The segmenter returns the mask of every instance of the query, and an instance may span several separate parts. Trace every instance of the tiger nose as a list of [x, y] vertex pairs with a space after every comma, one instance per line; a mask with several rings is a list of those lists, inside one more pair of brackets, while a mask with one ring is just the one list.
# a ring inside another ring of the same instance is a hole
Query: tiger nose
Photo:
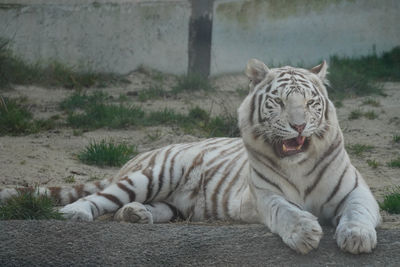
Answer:
[[290, 124], [290, 126], [300, 134], [302, 133], [306, 125], [306, 123], [300, 125], [294, 124]]

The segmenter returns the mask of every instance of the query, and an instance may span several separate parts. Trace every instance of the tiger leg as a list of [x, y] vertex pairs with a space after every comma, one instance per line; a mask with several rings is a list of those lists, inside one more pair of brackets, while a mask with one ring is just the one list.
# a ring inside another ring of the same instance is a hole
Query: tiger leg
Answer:
[[359, 185], [347, 196], [345, 198], [344, 202], [338, 208], [338, 213], [334, 219], [333, 223], [337, 225], [335, 236], [338, 246], [343, 250], [355, 254], [371, 252], [376, 246], [377, 242], [377, 237], [375, 228], [380, 222], [379, 208], [377, 203], [369, 189], [365, 186]]
[[160, 202], [148, 204], [142, 204], [138, 202], [133, 202], [125, 205], [115, 213], [114, 220], [135, 223], [146, 223], [150, 224], [155, 223], [162, 223], [175, 221], [181, 219], [183, 221], [184, 217], [180, 211], [174, 206], [166, 202]]
[[103, 191], [87, 196], [67, 205], [60, 210], [66, 219], [74, 220], [91, 221], [97, 217], [107, 213], [113, 213], [126, 204], [133, 202], [137, 202], [142, 203], [147, 201], [151, 197], [156, 197], [154, 196], [149, 196], [148, 191], [148, 186], [151, 181], [149, 178], [140, 171], [130, 174], [130, 178], [126, 178], [108, 186]]
[[258, 208], [261, 215], [260, 219], [262, 223], [266, 224], [272, 232], [280, 235], [284, 243], [296, 251], [305, 254], [318, 247], [321, 238], [323, 234], [322, 229], [316, 217], [310, 213], [301, 209], [288, 201], [279, 195], [269, 195], [265, 194], [259, 197], [258, 202]]

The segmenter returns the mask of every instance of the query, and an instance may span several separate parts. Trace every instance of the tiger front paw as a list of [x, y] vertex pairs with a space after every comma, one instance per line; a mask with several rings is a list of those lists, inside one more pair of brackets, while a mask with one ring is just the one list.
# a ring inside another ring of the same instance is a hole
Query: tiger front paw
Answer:
[[63, 217], [66, 219], [74, 221], [93, 221], [93, 216], [89, 207], [89, 210], [85, 207], [76, 202], [75, 203], [69, 204], [64, 207], [60, 209], [60, 213], [62, 213]]
[[118, 221], [134, 223], [151, 224], [153, 224], [153, 218], [152, 214], [148, 211], [144, 205], [138, 202], [133, 202], [125, 205], [116, 212], [114, 216], [114, 220]]
[[322, 239], [323, 233], [322, 228], [318, 222], [316, 217], [309, 213], [305, 213], [298, 219], [291, 230], [286, 234], [282, 238], [283, 240], [289, 247], [302, 254], [306, 254], [312, 250], [317, 248], [319, 244], [321, 237]]
[[377, 237], [375, 228], [371, 226], [356, 222], [346, 222], [338, 226], [336, 231], [335, 236], [339, 248], [345, 251], [349, 252], [353, 254], [365, 253], [369, 253], [376, 247], [377, 241]]

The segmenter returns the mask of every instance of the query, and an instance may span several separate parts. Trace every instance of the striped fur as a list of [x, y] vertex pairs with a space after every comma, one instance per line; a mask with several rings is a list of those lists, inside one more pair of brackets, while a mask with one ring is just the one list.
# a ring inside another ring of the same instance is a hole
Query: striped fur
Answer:
[[[324, 85], [327, 66], [325, 62], [310, 70], [287, 67], [269, 69], [259, 60], [249, 60], [246, 72], [251, 81], [249, 94], [238, 109], [239, 122], [242, 138], [216, 138], [188, 144], [176, 144], [138, 155], [126, 164], [113, 179], [67, 188], [40, 188], [40, 193], [48, 193], [66, 207], [60, 209], [68, 219], [90, 221], [105, 213], [115, 213], [115, 220], [145, 223], [166, 222], [181, 219], [196, 221], [213, 220], [230, 220], [251, 223], [262, 223], [268, 226], [272, 232], [279, 234], [287, 245], [301, 253], [306, 253], [318, 246], [322, 233], [319, 222], [326, 221], [337, 227], [336, 237], [339, 248], [352, 253], [370, 252], [376, 245], [376, 227], [380, 221], [378, 205], [361, 175], [350, 162], [344, 147], [343, 136], [338, 124], [334, 107], [328, 96]], [[22, 189], [2, 189], [0, 194], [1, 201], [5, 199]]]

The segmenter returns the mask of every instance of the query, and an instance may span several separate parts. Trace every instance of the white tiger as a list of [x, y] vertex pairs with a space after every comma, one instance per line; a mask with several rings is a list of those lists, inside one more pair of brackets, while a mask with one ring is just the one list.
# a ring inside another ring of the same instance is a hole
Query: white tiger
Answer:
[[[128, 162], [114, 178], [90, 184], [78, 185], [72, 188], [62, 187], [41, 188], [41, 193], [49, 193], [62, 204], [72, 203], [60, 209], [65, 217], [74, 220], [90, 221], [105, 213], [115, 213], [115, 220], [142, 223], [155, 223], [168, 222], [180, 218], [194, 221], [215, 220], [230, 220], [267, 225], [272, 232], [278, 234], [289, 247], [301, 253], [307, 253], [318, 246], [323, 233], [319, 222], [329, 222], [336, 226], [336, 240], [340, 248], [351, 253], [371, 252], [377, 243], [375, 227], [381, 222], [378, 205], [361, 175], [351, 163], [344, 147], [342, 132], [339, 127], [334, 106], [329, 99], [325, 88], [327, 68], [325, 61], [311, 70], [289, 67], [270, 69], [262, 62], [252, 59], [247, 66], [246, 73], [250, 80], [250, 91], [238, 110], [239, 122], [242, 138], [216, 138], [188, 144], [176, 144], [141, 154]], [[20, 189], [2, 189], [0, 194], [2, 201]]]

